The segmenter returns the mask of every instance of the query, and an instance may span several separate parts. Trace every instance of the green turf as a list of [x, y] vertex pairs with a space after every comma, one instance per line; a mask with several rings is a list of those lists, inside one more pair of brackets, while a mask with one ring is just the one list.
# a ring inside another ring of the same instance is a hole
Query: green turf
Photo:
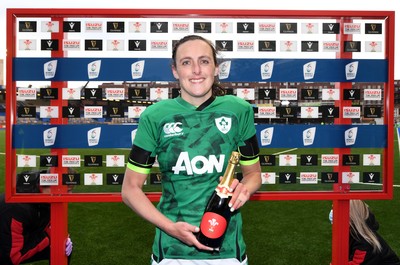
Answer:
[[[250, 264], [255, 265], [318, 265], [329, 264], [331, 257], [331, 226], [328, 220], [328, 215], [332, 202], [328, 201], [249, 201], [242, 210], [244, 221], [244, 233], [248, 248], [248, 253]], [[94, 264], [98, 265], [139, 264], [149, 264], [154, 231], [154, 227], [140, 218], [121, 203], [69, 203], [69, 229], [74, 245], [74, 252], [71, 264], [76, 265]], [[399, 227], [400, 213], [399, 208], [400, 196], [399, 187], [394, 187], [394, 200], [383, 200], [367, 201], [375, 213], [381, 225], [380, 232], [396, 252], [400, 254], [400, 231]], [[394, 184], [400, 185], [398, 143], [395, 139], [395, 169]], [[0, 171], [4, 173], [4, 130], [0, 130]], [[265, 190], [279, 189], [281, 184], [264, 186]], [[94, 187], [78, 187], [75, 192], [84, 192]], [[4, 191], [4, 178], [0, 178], [0, 191]], [[38, 262], [34, 265], [43, 265], [47, 262]], [[289, 189], [296, 189], [294, 185]], [[149, 185], [148, 189], [152, 189]]]

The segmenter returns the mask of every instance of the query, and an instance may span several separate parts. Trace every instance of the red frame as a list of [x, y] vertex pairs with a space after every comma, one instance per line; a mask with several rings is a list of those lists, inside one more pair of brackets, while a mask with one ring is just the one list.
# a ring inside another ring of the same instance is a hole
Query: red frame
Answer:
[[[52, 245], [59, 246], [52, 248], [51, 260], [57, 260], [56, 264], [66, 264], [66, 259], [62, 257], [61, 243], [67, 232], [67, 202], [121, 202], [121, 194], [114, 193], [67, 194], [63, 186], [52, 187], [52, 195], [46, 195], [41, 194], [29, 195], [15, 194], [15, 183], [16, 151], [12, 148], [13, 126], [15, 120], [16, 98], [16, 82], [12, 80], [13, 59], [16, 55], [16, 17], [50, 17], [54, 20], [62, 22], [64, 17], [85, 17], [89, 16], [108, 17], [183, 17], [187, 16], [212, 17], [287, 18], [351, 19], [386, 18], [386, 38], [385, 57], [388, 61], [388, 81], [384, 86], [386, 99], [384, 110], [387, 116], [388, 139], [393, 139], [393, 116], [394, 88], [394, 35], [395, 11], [361, 11], [291, 10], [215, 10], [207, 9], [201, 10], [187, 9], [69, 9], [7, 9], [7, 57], [6, 62], [7, 72], [6, 79], [7, 83], [6, 118], [6, 157], [11, 157], [6, 164], [6, 200], [10, 202], [49, 202], [52, 206], [52, 220], [58, 220], [52, 223]], [[348, 192], [347, 184], [337, 184], [333, 191], [323, 192], [258, 192], [252, 196], [251, 200], [332, 200], [335, 212], [333, 230], [332, 265], [347, 263], [348, 240], [349, 204], [349, 199], [391, 199], [393, 195], [393, 172], [394, 142], [389, 140], [383, 156], [386, 163], [383, 169], [385, 177], [383, 185], [383, 191], [375, 192], [356, 191]], [[147, 193], [148, 198], [152, 201], [158, 201], [162, 193], [158, 192]], [[66, 122], [63, 118], [53, 119], [52, 123], [62, 124]], [[339, 40], [350, 39], [351, 35], [338, 34]], [[52, 57], [64, 57], [63, 52], [52, 52]], [[52, 87], [62, 87], [64, 82], [52, 82]], [[347, 55], [340, 52], [336, 57], [345, 59]], [[54, 104], [61, 106], [66, 103], [59, 99]], [[52, 151], [58, 155], [66, 151], [62, 149]], [[61, 33], [52, 33], [55, 38], [61, 37]], [[343, 172], [344, 167], [340, 166], [336, 170]], [[341, 106], [350, 103], [340, 101]], [[58, 167], [58, 172], [62, 172], [62, 167]], [[339, 83], [340, 88], [346, 83]], [[335, 121], [343, 124], [342, 120]]]

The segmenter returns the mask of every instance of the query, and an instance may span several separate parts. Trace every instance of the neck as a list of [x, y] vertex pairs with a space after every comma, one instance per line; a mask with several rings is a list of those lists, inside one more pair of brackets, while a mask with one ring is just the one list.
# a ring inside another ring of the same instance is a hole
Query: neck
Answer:
[[201, 105], [212, 97], [212, 95], [211, 93], [201, 97], [197, 97], [181, 95], [182, 99], [183, 99], [187, 102], [196, 107], [202, 106]]

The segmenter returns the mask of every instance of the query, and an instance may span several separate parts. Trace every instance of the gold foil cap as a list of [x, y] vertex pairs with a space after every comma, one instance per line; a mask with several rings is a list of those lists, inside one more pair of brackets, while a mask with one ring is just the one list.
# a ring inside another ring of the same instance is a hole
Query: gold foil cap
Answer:
[[231, 154], [229, 162], [236, 165], [239, 163], [240, 157], [240, 153], [235, 151], [234, 150]]

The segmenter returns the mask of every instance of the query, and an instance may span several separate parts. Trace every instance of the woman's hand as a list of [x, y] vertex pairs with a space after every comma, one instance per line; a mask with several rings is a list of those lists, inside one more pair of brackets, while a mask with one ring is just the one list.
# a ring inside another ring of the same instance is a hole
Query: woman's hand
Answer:
[[185, 222], [176, 222], [171, 225], [165, 232], [181, 241], [187, 245], [190, 246], [194, 246], [200, 250], [213, 251], [213, 248], [208, 247], [200, 243], [197, 239], [194, 233], [198, 233], [200, 231], [199, 227], [190, 224]]
[[247, 188], [244, 184], [235, 179], [232, 183], [231, 188], [232, 191], [233, 189], [233, 194], [230, 201], [229, 206], [231, 208], [231, 212], [232, 212], [238, 209], [244, 205], [250, 198], [251, 194]]

